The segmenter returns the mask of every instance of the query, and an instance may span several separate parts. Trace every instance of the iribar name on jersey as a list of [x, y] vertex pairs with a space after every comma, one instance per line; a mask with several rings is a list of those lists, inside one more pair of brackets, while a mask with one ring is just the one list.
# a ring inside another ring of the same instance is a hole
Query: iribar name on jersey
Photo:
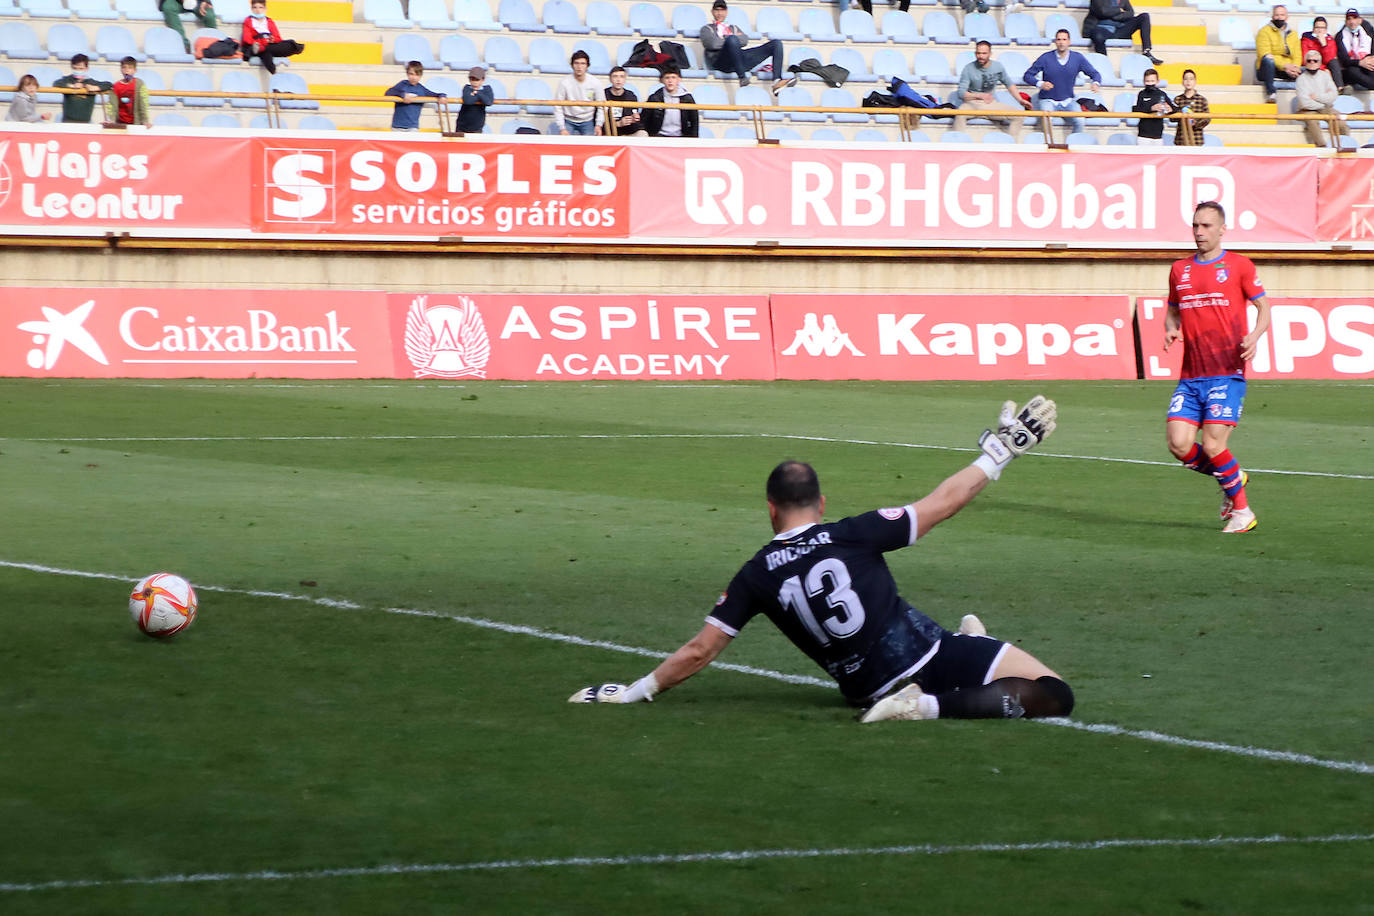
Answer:
[[809, 555], [817, 546], [831, 544], [830, 532], [826, 531], [820, 531], [813, 537], [803, 542], [782, 547], [769, 552], [765, 556], [765, 561], [769, 572], [796, 559]]

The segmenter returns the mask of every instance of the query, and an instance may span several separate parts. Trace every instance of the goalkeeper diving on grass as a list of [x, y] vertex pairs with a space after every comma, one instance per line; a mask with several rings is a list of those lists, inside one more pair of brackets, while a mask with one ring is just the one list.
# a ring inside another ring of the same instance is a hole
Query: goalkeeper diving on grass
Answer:
[[825, 504], [815, 469], [800, 461], [785, 461], [772, 470], [766, 485], [767, 506], [775, 537], [739, 570], [697, 634], [650, 673], [631, 684], [605, 684], [583, 688], [569, 698], [572, 703], [643, 703], [689, 679], [717, 657], [752, 617], [762, 613], [835, 680], [848, 703], [864, 709], [860, 722], [946, 718], [1005, 718], [1067, 716], [1074, 706], [1073, 692], [1057, 674], [1024, 650], [990, 637], [976, 615], [965, 615], [957, 632], [948, 631], [902, 599], [882, 554], [911, 545], [958, 512], [1013, 461], [1049, 436], [1056, 427], [1056, 403], [1038, 395], [1018, 411], [1013, 401], [1004, 403], [995, 430], [985, 430], [980, 439], [982, 454], [969, 466], [951, 475], [926, 496], [904, 506], [880, 509], [828, 523], [822, 521]]

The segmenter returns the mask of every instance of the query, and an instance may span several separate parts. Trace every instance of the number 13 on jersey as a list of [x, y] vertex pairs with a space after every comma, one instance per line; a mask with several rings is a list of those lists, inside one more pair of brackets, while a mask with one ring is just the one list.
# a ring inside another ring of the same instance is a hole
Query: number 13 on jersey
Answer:
[[[784, 581], [779, 591], [778, 600], [781, 605], [796, 613], [800, 621], [820, 645], [828, 646], [832, 637], [840, 640], [861, 630], [865, 620], [865, 611], [857, 594], [853, 591], [850, 573], [844, 562], [834, 558], [826, 558], [819, 561], [806, 572], [804, 585], [801, 576], [793, 576]], [[810, 600], [823, 597], [825, 606], [819, 610], [826, 616], [819, 620]]]

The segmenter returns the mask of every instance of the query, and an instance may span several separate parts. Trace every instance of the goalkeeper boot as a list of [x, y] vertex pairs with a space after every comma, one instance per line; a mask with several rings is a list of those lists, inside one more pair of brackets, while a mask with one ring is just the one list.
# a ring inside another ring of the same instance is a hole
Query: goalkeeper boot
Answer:
[[862, 724], [890, 720], [918, 720], [938, 718], [938, 706], [933, 697], [926, 695], [917, 684], [911, 684], [879, 700], [863, 714], [859, 720]]
[[1223, 529], [1223, 533], [1242, 533], [1250, 531], [1256, 527], [1257, 521], [1255, 513], [1248, 509], [1234, 509], [1231, 513], [1226, 525]]
[[[1233, 502], [1231, 497], [1223, 489], [1219, 515], [1220, 519], [1224, 521], [1231, 517], [1233, 508]], [[1242, 470], [1241, 485], [1243, 489], [1248, 485], [1248, 472]]]
[[984, 636], [988, 635], [986, 627], [976, 615], [972, 614], [962, 616], [957, 633], [965, 635]]

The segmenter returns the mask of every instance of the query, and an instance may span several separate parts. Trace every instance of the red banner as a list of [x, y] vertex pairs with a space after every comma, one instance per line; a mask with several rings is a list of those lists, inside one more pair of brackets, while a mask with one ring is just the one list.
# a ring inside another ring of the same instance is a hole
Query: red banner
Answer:
[[[1270, 330], [1261, 338], [1256, 356], [1247, 367], [1248, 379], [1333, 379], [1374, 378], [1374, 298], [1272, 298]], [[1182, 344], [1173, 346], [1166, 354], [1163, 349], [1165, 302], [1162, 297], [1138, 297], [1137, 302], [1145, 378], [1178, 379], [1182, 361]], [[1250, 324], [1252, 328], [1256, 310], [1250, 309]]]
[[0, 226], [101, 235], [114, 230], [142, 230], [144, 234], [175, 235], [225, 229], [229, 235], [241, 235], [248, 227], [247, 216], [240, 204], [249, 179], [246, 141], [227, 138], [170, 137], [110, 132], [101, 134], [16, 132], [0, 135]]
[[236, 378], [259, 377], [322, 378], [389, 377], [392, 373], [385, 314], [379, 293], [302, 290], [277, 291], [72, 288], [6, 288], [0, 291], [0, 375], [45, 377]]
[[629, 147], [550, 143], [530, 144], [313, 138], [309, 140], [271, 137], [253, 140], [253, 229], [265, 233], [318, 233], [372, 236], [464, 236], [520, 238], [623, 238], [628, 235]]
[[1135, 353], [1129, 301], [1126, 296], [856, 296], [778, 295], [772, 297], [774, 341], [778, 379], [976, 380], [981, 379], [1091, 379], [1135, 377]]
[[399, 377], [535, 379], [770, 379], [774, 377], [768, 302], [767, 296], [738, 296], [490, 295], [474, 294], [390, 294], [388, 299], [395, 370]]
[[938, 240], [978, 243], [996, 241], [1043, 246], [1051, 241], [1116, 247], [1156, 243], [1175, 244], [1189, 240], [1193, 208], [1201, 200], [1221, 201], [1230, 217], [1229, 241], [1241, 245], [1315, 241], [1316, 200], [1306, 192], [1316, 186], [1317, 164], [1310, 156], [1187, 155], [1177, 151], [1156, 155], [982, 149], [972, 161], [966, 151], [923, 149], [915, 156], [909, 149], [691, 148], [636, 147], [632, 175], [635, 189], [630, 230], [634, 237], [708, 237], [714, 240], [813, 240], [834, 245], [857, 242], [898, 246]]
[[1368, 244], [1374, 241], [1374, 160], [1346, 158], [1322, 160], [1319, 167], [1318, 230], [1319, 238], [1330, 241]]

